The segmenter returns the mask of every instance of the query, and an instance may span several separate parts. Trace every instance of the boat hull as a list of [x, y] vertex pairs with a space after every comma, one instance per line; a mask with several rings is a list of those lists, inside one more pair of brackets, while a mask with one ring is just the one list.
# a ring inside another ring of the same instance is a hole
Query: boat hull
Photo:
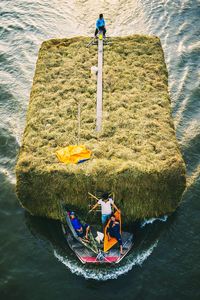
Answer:
[[73, 234], [70, 232], [70, 228], [62, 223], [62, 229], [65, 236], [65, 238], [68, 244], [71, 249], [82, 263], [85, 264], [116, 264], [120, 262], [128, 253], [131, 249], [133, 245], [133, 234], [126, 232], [122, 232], [123, 254], [124, 255], [121, 255], [119, 250], [119, 246], [117, 245], [111, 249], [107, 252], [103, 252], [103, 245], [99, 244], [99, 253], [97, 254], [95, 253], [91, 250], [85, 247], [81, 242], [74, 238]]

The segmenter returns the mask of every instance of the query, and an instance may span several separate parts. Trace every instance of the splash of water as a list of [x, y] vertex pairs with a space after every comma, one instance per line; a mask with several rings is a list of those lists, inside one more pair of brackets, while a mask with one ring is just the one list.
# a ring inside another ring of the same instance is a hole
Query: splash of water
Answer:
[[151, 224], [155, 222], [156, 221], [160, 221], [164, 222], [167, 221], [168, 217], [169, 216], [164, 215], [166, 216], [164, 216], [157, 218], [144, 219], [141, 223], [141, 228], [145, 227], [147, 224]]
[[154, 244], [151, 245], [148, 249], [144, 250], [136, 255], [133, 253], [128, 256], [124, 265], [118, 265], [117, 267], [113, 267], [111, 272], [109, 272], [110, 268], [90, 268], [84, 265], [79, 265], [81, 264], [76, 261], [72, 261], [67, 257], [65, 257], [60, 254], [58, 254], [57, 250], [54, 249], [54, 256], [69, 269], [72, 273], [85, 278], [86, 279], [92, 279], [100, 281], [105, 281], [113, 279], [117, 279], [118, 277], [127, 273], [132, 270], [133, 267], [137, 265], [141, 266], [145, 260], [149, 257], [158, 243], [157, 239]]

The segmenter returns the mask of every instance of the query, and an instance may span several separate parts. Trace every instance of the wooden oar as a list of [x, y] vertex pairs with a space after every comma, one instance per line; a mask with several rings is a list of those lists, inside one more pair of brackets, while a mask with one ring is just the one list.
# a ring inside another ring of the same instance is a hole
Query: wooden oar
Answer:
[[89, 195], [98, 201], [100, 200], [94, 195], [89, 192], [88, 193]]
[[[92, 197], [97, 200], [99, 200], [97, 197], [89, 192], [87, 193]], [[114, 193], [115, 192], [110, 192], [112, 193], [109, 193], [109, 196], [113, 195], [113, 201], [115, 196]]]

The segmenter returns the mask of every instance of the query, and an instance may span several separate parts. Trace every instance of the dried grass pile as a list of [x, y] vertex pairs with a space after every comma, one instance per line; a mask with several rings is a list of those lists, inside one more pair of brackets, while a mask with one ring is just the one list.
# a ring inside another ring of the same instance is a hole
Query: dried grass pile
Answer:
[[[60, 214], [60, 201], [73, 205], [75, 209], [88, 210], [88, 192], [112, 190], [115, 194], [117, 204], [121, 209], [127, 220], [156, 216], [173, 212], [179, 204], [185, 185], [185, 166], [176, 139], [171, 113], [170, 101], [168, 93], [168, 77], [162, 49], [159, 39], [154, 37], [139, 35], [111, 38], [112, 44], [104, 46], [103, 89], [103, 128], [100, 134], [95, 131], [96, 121], [96, 82], [91, 76], [91, 66], [97, 65], [97, 46], [85, 47], [91, 39], [82, 37], [67, 39], [55, 39], [44, 42], [40, 48], [31, 94], [26, 126], [16, 168], [17, 180], [17, 191], [21, 204], [33, 214], [58, 219]], [[92, 159], [82, 164], [76, 165], [66, 165], [59, 163], [54, 152], [61, 147], [77, 143], [78, 137], [78, 104], [81, 108], [81, 121], [80, 142], [93, 151]]]

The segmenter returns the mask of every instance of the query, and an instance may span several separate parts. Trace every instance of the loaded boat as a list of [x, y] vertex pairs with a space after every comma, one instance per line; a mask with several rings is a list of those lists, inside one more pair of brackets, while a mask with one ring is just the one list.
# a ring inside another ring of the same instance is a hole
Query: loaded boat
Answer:
[[[121, 231], [123, 251], [123, 254], [120, 254], [119, 246], [117, 240], [114, 238], [108, 239], [108, 235], [106, 234], [108, 226], [110, 221], [109, 220], [104, 230], [104, 234], [96, 229], [94, 225], [89, 234], [89, 239], [85, 240], [79, 237], [77, 233], [73, 227], [70, 218], [70, 211], [66, 210], [65, 209], [64, 216], [62, 225], [62, 229], [68, 244], [71, 249], [76, 255], [80, 261], [84, 264], [88, 263], [91, 264], [97, 264], [101, 263], [112, 264], [116, 264], [120, 262], [127, 254], [131, 249], [133, 245], [133, 234], [128, 232]], [[117, 210], [114, 215], [120, 222], [120, 228], [121, 226], [121, 215]], [[104, 237], [103, 242], [99, 241]]]
[[[97, 230], [95, 226], [92, 227], [89, 234], [89, 239], [87, 240], [79, 237], [71, 222], [70, 217], [70, 211], [65, 209], [63, 218], [62, 229], [66, 239], [69, 246], [83, 264], [90, 263], [96, 264], [101, 263], [115, 264], [120, 262], [127, 254], [130, 250], [133, 245], [133, 234], [128, 232], [122, 231], [121, 215], [119, 211], [115, 211], [115, 218], [119, 221], [120, 225], [120, 231], [122, 242], [123, 253], [121, 255], [117, 239], [113, 237], [108, 237], [107, 233], [107, 229], [109, 225], [110, 219], [105, 228], [103, 233]], [[99, 132], [101, 131], [102, 123], [102, 92], [103, 94], [102, 85], [103, 56], [103, 47], [104, 41], [103, 32], [100, 30], [98, 34], [98, 43], [96, 39], [94, 39], [86, 46], [88, 47], [97, 43], [98, 45], [98, 56], [97, 89], [97, 98], [96, 121], [96, 131]], [[107, 45], [109, 42], [106, 42]]]

